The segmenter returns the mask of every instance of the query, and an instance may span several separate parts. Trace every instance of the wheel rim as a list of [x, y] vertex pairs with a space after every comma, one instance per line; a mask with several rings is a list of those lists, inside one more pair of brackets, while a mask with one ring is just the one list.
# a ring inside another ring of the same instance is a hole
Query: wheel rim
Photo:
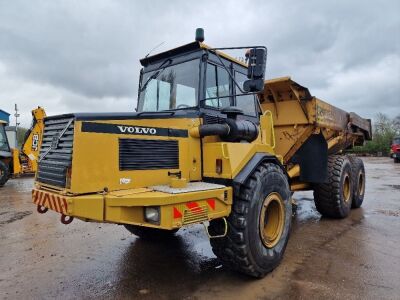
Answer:
[[360, 172], [358, 178], [358, 195], [362, 196], [364, 193], [365, 183], [364, 176], [362, 172]]
[[283, 231], [284, 225], [284, 206], [282, 197], [277, 193], [270, 193], [266, 198], [263, 203], [260, 216], [260, 222], [259, 226], [260, 230], [260, 235], [263, 243], [267, 248], [271, 248], [275, 246], [279, 241], [281, 237]]
[[344, 177], [343, 188], [343, 198], [346, 203], [349, 202], [350, 198], [351, 198], [350, 195], [351, 188], [350, 187], [350, 178], [348, 174], [347, 173]]

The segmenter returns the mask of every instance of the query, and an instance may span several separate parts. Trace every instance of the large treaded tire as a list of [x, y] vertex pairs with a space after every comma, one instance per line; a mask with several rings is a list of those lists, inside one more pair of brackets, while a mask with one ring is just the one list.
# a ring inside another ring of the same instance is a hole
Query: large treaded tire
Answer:
[[9, 169], [7, 165], [2, 161], [0, 161], [0, 187], [4, 186], [7, 181], [8, 181], [9, 177]]
[[127, 224], [123, 226], [131, 233], [141, 238], [141, 239], [152, 240], [157, 240], [169, 238], [175, 234], [178, 230], [179, 229], [171, 230], [166, 230], [154, 228], [139, 226]]
[[352, 193], [353, 185], [351, 184], [352, 178], [352, 171], [349, 159], [345, 156], [332, 155], [328, 157], [328, 179], [326, 183], [314, 184], [314, 199], [317, 211], [324, 217], [337, 218], [344, 218], [348, 216], [350, 212], [352, 200]]
[[351, 163], [352, 173], [353, 191], [352, 208], [357, 208], [361, 207], [362, 204], [364, 199], [366, 179], [365, 172], [364, 164], [362, 159], [358, 157], [349, 156], [349, 159]]
[[[292, 211], [288, 181], [286, 177], [279, 166], [271, 163], [262, 163], [253, 173], [247, 181], [241, 186], [239, 195], [234, 195], [233, 206], [232, 212], [227, 219], [228, 225], [228, 232], [225, 237], [212, 239], [210, 241], [213, 251], [226, 267], [254, 277], [261, 278], [278, 266], [283, 256], [288, 240], [290, 232]], [[260, 229], [260, 217], [264, 202], [271, 194], [280, 194], [283, 211], [282, 219], [283, 221], [281, 234], [275, 246], [267, 248], [263, 242]], [[210, 235], [223, 233], [223, 223], [220, 219], [211, 221], [209, 228]]]
[[394, 163], [400, 163], [400, 158], [394, 158]]

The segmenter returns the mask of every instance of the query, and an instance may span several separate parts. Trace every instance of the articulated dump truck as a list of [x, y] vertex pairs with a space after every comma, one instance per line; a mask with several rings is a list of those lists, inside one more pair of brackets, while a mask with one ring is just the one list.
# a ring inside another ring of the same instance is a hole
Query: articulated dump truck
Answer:
[[246, 62], [232, 58], [219, 49], [206, 46], [199, 37], [195, 42], [139, 60], [143, 67], [140, 73], [137, 112], [121, 113], [78, 113], [46, 117], [38, 167], [32, 196], [39, 213], [51, 210], [60, 213], [62, 223], [69, 224], [74, 218], [88, 222], [102, 222], [122, 225], [137, 237], [153, 239], [171, 236], [182, 227], [194, 224], [204, 224], [214, 252], [225, 266], [254, 277], [262, 277], [275, 268], [282, 259], [290, 234], [292, 215], [292, 191], [313, 190], [317, 210], [325, 217], [343, 218], [362, 204], [365, 187], [365, 171], [361, 160], [341, 154], [343, 150], [371, 139], [371, 122], [352, 113], [348, 113], [312, 96], [308, 90], [287, 77], [264, 81], [266, 49], [262, 47], [249, 47]]

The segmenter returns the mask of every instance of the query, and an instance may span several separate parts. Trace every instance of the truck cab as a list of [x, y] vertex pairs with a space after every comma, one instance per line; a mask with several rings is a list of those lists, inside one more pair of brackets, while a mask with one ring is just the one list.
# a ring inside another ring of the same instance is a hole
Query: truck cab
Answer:
[[205, 123], [218, 122], [219, 119], [226, 118], [226, 114], [220, 112], [223, 108], [234, 106], [242, 110], [243, 114], [239, 118], [258, 122], [258, 117], [261, 111], [255, 94], [247, 94], [240, 90], [247, 78], [248, 69], [247, 65], [227, 55], [210, 50], [211, 48], [202, 43], [194, 42], [157, 55], [140, 60], [143, 67], [141, 71], [137, 112], [173, 111], [180, 110], [184, 112], [195, 112], [202, 116]]

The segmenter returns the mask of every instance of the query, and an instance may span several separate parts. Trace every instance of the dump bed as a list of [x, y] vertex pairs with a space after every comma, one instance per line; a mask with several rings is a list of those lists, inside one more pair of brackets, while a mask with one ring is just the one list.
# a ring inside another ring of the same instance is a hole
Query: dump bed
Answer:
[[332, 154], [355, 145], [362, 145], [364, 141], [371, 139], [371, 121], [368, 119], [364, 119], [352, 112], [349, 113], [323, 101], [311, 95], [308, 89], [291, 80], [289, 76], [265, 81], [264, 93], [260, 96], [260, 101], [263, 111], [271, 110], [274, 122], [276, 145], [276, 153], [283, 156], [285, 162], [288, 162], [307, 141], [316, 135], [323, 137], [327, 143], [328, 149], [328, 153]]

